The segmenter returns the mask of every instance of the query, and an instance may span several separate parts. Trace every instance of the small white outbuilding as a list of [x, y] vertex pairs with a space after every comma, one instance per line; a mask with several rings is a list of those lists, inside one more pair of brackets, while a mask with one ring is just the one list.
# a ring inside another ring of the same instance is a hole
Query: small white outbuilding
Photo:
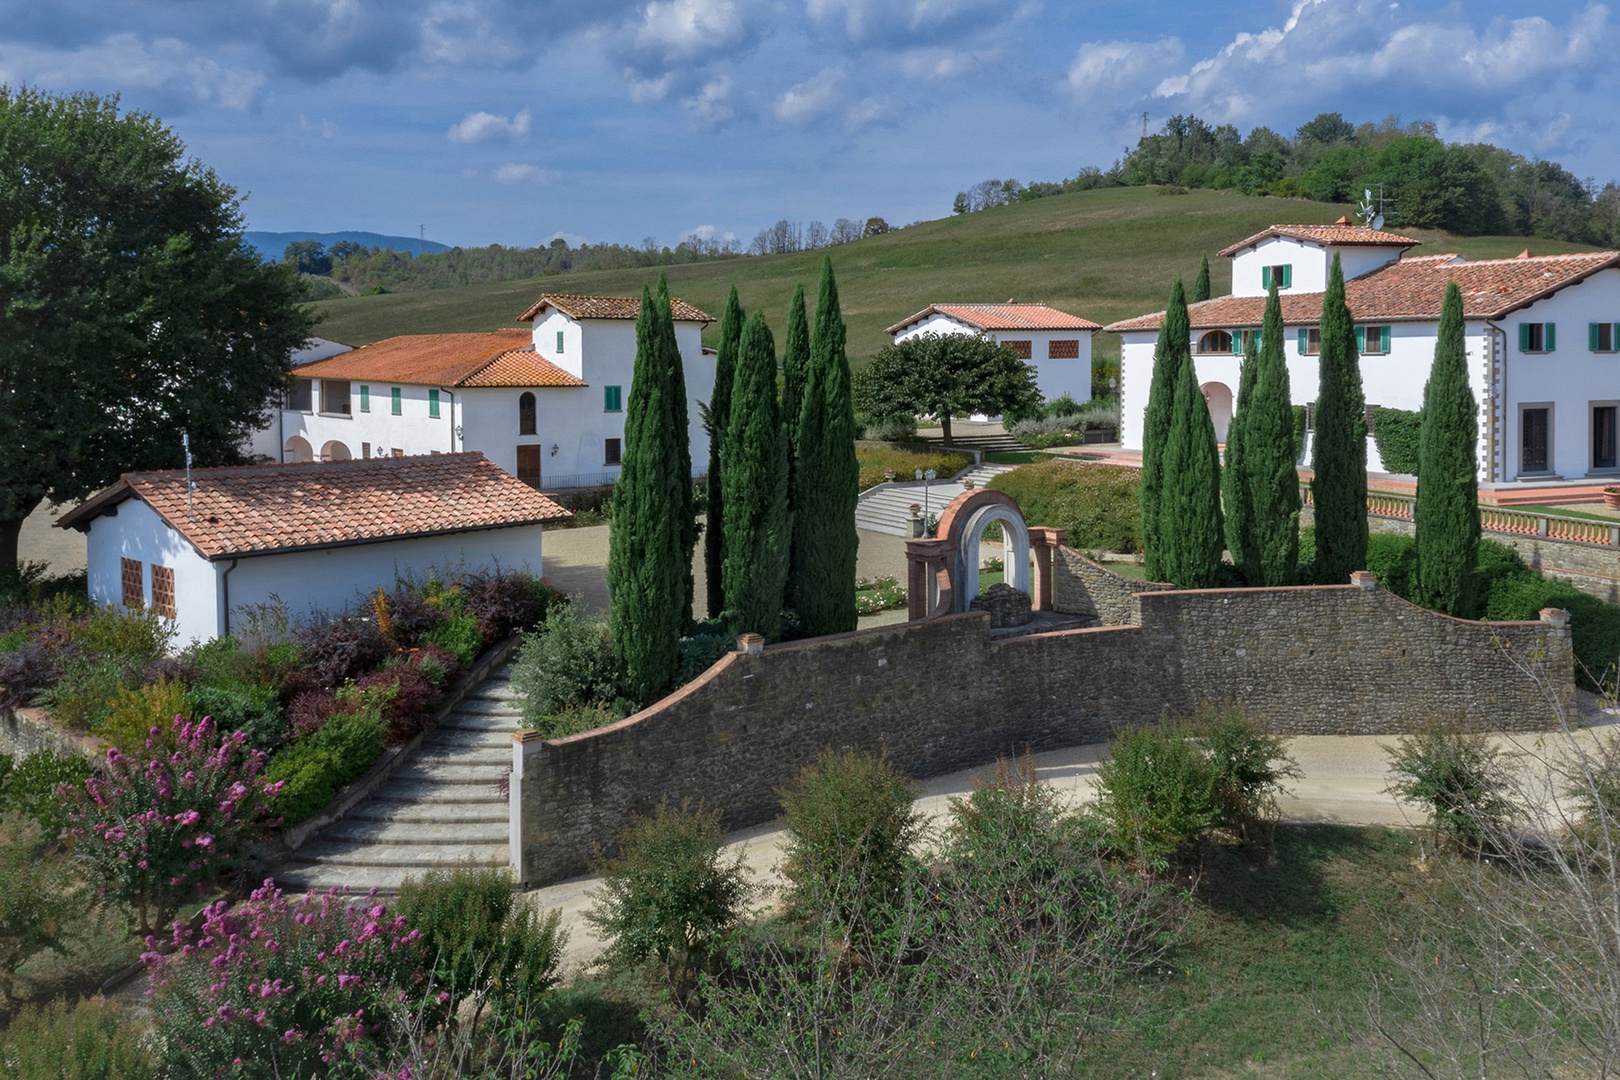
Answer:
[[926, 334], [979, 334], [1014, 349], [1036, 369], [1037, 384], [1043, 397], [1048, 401], [1067, 395], [1080, 404], [1091, 399], [1092, 337], [1102, 327], [1095, 322], [1037, 303], [1008, 303], [935, 303], [886, 329], [897, 343]]
[[476, 452], [399, 458], [199, 469], [179, 470], [131, 473], [60, 518], [56, 525], [86, 533], [89, 594], [95, 603], [149, 608], [175, 621], [179, 643], [231, 634], [234, 612], [278, 598], [294, 614], [337, 611], [353, 604], [380, 584], [391, 587], [398, 577], [437, 567], [542, 571], [541, 523], [570, 517], [568, 511]]

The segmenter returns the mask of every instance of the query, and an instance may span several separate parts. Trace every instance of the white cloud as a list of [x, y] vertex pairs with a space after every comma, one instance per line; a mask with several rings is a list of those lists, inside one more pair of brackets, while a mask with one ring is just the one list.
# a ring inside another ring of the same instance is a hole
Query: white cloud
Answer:
[[168, 37], [146, 41], [131, 33], [119, 33], [77, 49], [65, 50], [0, 45], [0, 79], [11, 82], [26, 82], [63, 89], [81, 86], [104, 86], [127, 90], [156, 90], [172, 98], [177, 109], [185, 104], [216, 105], [241, 112], [255, 106], [266, 79], [256, 72], [223, 65], [213, 59], [198, 54], [179, 39]]
[[632, 102], [644, 103], [661, 101], [667, 96], [673, 84], [674, 78], [673, 74], [667, 72], [655, 79], [639, 79], [632, 70], [626, 69], [624, 74], [630, 85], [630, 94]]
[[727, 76], [722, 76], [705, 84], [698, 93], [682, 102], [688, 113], [691, 129], [698, 131], [712, 131], [726, 124], [735, 117], [736, 111], [730, 102], [733, 81]]
[[911, 78], [929, 80], [948, 80], [972, 73], [999, 59], [1003, 52], [1000, 48], [967, 50], [938, 47], [912, 49], [901, 53], [896, 58], [897, 65], [902, 73]]
[[559, 230], [546, 239], [546, 244], [557, 239], [562, 239], [572, 247], [576, 248], [589, 242], [587, 238], [581, 235], [567, 232]]
[[1167, 72], [1183, 61], [1185, 50], [1178, 38], [1168, 38], [1153, 42], [1141, 43], [1115, 41], [1087, 43], [1078, 50], [1069, 67], [1066, 78], [1067, 88], [1077, 104], [1083, 105], [1140, 94], [1163, 80]]
[[667, 61], [698, 56], [735, 45], [743, 37], [744, 25], [735, 0], [655, 0], [646, 5], [635, 31], [634, 44], [639, 49], [661, 54]]
[[886, 122], [894, 119], [896, 112], [895, 106], [889, 99], [872, 96], [863, 99], [848, 108], [845, 114], [845, 131], [851, 133], [869, 125]]
[[448, 137], [452, 142], [471, 143], [496, 140], [519, 141], [525, 140], [531, 131], [532, 119], [531, 109], [526, 107], [510, 118], [481, 111], [470, 113], [448, 130]]
[[495, 182], [511, 185], [525, 184], [534, 185], [554, 182], [561, 177], [556, 171], [542, 169], [531, 164], [506, 163], [495, 169], [491, 176]]
[[774, 113], [779, 120], [791, 124], [807, 123], [835, 107], [837, 103], [837, 87], [845, 75], [843, 69], [828, 67], [783, 93], [776, 102]]
[[330, 140], [336, 135], [337, 127], [333, 122], [324, 118], [317, 122], [304, 115], [300, 115], [299, 120], [300, 127], [307, 130], [317, 130], [322, 138]]

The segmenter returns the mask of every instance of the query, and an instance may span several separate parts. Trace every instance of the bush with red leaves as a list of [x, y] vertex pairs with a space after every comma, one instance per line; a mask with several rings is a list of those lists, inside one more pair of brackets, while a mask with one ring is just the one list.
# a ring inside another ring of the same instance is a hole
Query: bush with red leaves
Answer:
[[416, 588], [405, 587], [388, 594], [387, 599], [391, 623], [391, 635], [395, 644], [402, 648], [415, 648], [424, 636], [444, 621], [447, 612], [433, 604]]
[[286, 708], [286, 719], [294, 741], [301, 740], [320, 730], [332, 715], [349, 710], [339, 701], [335, 694], [325, 690], [311, 690], [298, 693]]
[[392, 650], [373, 623], [355, 614], [344, 613], [300, 629], [298, 642], [304, 670], [314, 677], [319, 686], [335, 688], [378, 666]]
[[427, 729], [434, 717], [434, 710], [443, 697], [443, 693], [430, 682], [421, 667], [410, 663], [394, 665], [364, 676], [356, 681], [356, 689], [362, 692], [392, 687], [393, 693], [384, 706], [382, 712], [384, 721], [383, 742], [385, 747], [396, 747]]
[[477, 621], [479, 630], [487, 647], [519, 630], [531, 629], [543, 622], [548, 606], [561, 595], [547, 583], [525, 572], [508, 571], [469, 578], [466, 582], [467, 610]]
[[13, 707], [29, 704], [39, 692], [55, 684], [61, 677], [64, 664], [74, 652], [71, 648], [55, 648], [37, 640], [30, 640], [0, 654], [0, 707]]

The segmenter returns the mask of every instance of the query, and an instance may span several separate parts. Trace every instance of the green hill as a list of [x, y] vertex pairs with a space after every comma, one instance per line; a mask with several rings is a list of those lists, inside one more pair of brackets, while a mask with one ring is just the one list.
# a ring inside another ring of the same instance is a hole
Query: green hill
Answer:
[[[1161, 309], [1172, 278], [1181, 274], [1190, 286], [1202, 253], [1210, 254], [1216, 296], [1230, 288], [1230, 264], [1213, 253], [1274, 223], [1326, 223], [1348, 212], [1344, 205], [1206, 191], [1170, 194], [1174, 189], [1131, 187], [1078, 192], [927, 222], [832, 249], [852, 358], [874, 354], [888, 339], [883, 329], [933, 302], [1041, 302], [1103, 323]], [[357, 346], [397, 334], [480, 331], [515, 325], [517, 317], [541, 292], [634, 295], [654, 271], [637, 269], [558, 275], [496, 284], [333, 299], [313, 305], [325, 317], [318, 334]], [[763, 305], [779, 334], [795, 282], [804, 282], [812, 297], [823, 251], [669, 266], [666, 270], [672, 292], [718, 318], [728, 288], [735, 282], [745, 309]], [[1456, 237], [1430, 230], [1405, 230], [1423, 243], [1420, 253], [1455, 252], [1473, 258], [1511, 256], [1529, 244], [1538, 255], [1589, 249], [1582, 245], [1511, 237]], [[1118, 356], [1117, 337], [1098, 335], [1097, 356]]]

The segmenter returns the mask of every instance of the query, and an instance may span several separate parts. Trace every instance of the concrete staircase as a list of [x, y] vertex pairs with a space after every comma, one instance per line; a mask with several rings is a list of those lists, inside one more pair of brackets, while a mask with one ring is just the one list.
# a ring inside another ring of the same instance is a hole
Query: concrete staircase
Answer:
[[473, 863], [506, 867], [509, 863], [509, 817], [507, 800], [497, 785], [509, 773], [512, 760], [511, 734], [521, 727], [519, 707], [509, 686], [510, 665], [494, 670], [488, 679], [464, 698], [434, 734], [368, 798], [295, 853], [276, 876], [283, 889], [293, 893], [347, 886], [351, 892], [397, 892], [404, 879], [435, 869]]
[[949, 445], [945, 444], [941, 436], [927, 439], [929, 447], [942, 450], [956, 450], [979, 451], [984, 454], [1028, 452], [1031, 448], [1000, 429], [1000, 425], [983, 425], [997, 430], [978, 433], [956, 431]]
[[[924, 486], [921, 482], [908, 481], [883, 484], [862, 494], [856, 510], [856, 522], [859, 529], [890, 535], [910, 537], [911, 533], [911, 517], [908, 505], [914, 502], [924, 504]], [[971, 479], [977, 487], [985, 487], [991, 479], [1016, 467], [1008, 465], [982, 465], [970, 469], [949, 480], [938, 480], [927, 485], [926, 514], [937, 516], [949, 502], [966, 489], [963, 481]]]

